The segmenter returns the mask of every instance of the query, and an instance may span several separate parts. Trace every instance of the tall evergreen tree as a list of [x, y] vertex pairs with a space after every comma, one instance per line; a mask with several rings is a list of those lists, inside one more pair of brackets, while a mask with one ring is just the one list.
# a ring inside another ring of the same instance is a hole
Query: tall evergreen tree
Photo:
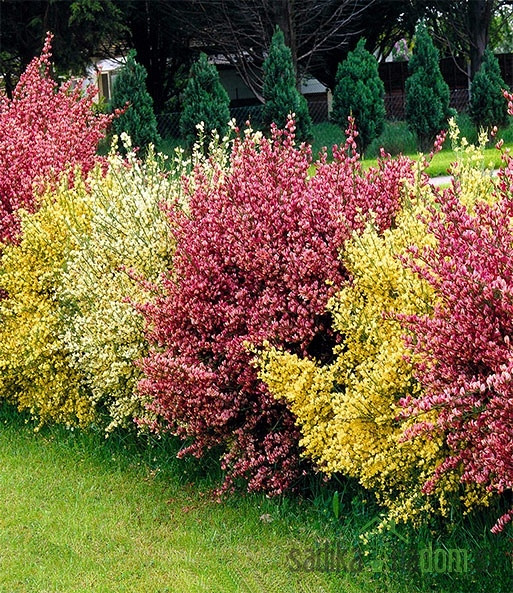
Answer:
[[507, 87], [501, 75], [498, 61], [491, 50], [487, 48], [484, 53], [482, 64], [475, 76], [471, 86], [470, 115], [474, 123], [478, 126], [485, 128], [490, 128], [494, 126], [501, 127], [505, 127], [508, 122], [507, 104], [503, 95], [503, 90]]
[[153, 108], [153, 101], [146, 88], [145, 82], [147, 74], [145, 68], [135, 60], [136, 51], [132, 50], [128, 55], [126, 62], [114, 81], [112, 98], [110, 104], [112, 110], [125, 107], [128, 102], [126, 110], [117, 118], [113, 122], [113, 128], [116, 133], [126, 132], [131, 138], [133, 145], [144, 149], [151, 143], [156, 144], [160, 140], [157, 130], [157, 123]]
[[386, 114], [384, 100], [385, 91], [383, 82], [379, 76], [378, 63], [375, 57], [365, 49], [365, 39], [361, 38], [354, 51], [348, 53], [346, 60], [339, 64], [337, 71], [336, 82], [333, 95], [333, 106], [331, 117], [334, 122], [345, 129], [347, 125], [347, 118], [352, 113], [359, 133], [359, 143], [362, 150], [373, 140], [379, 136], [383, 129]]
[[229, 96], [220, 81], [218, 72], [214, 64], [209, 63], [206, 55], [202, 53], [197, 61], [192, 65], [188, 82], [183, 95], [182, 104], [182, 111], [180, 119], [180, 132], [189, 145], [193, 144], [198, 135], [197, 124], [203, 122], [205, 131], [207, 134], [216, 129], [221, 136], [226, 133], [230, 117], [229, 104]]
[[306, 100], [296, 87], [296, 77], [293, 66], [291, 51], [285, 44], [283, 32], [277, 27], [273, 36], [268, 55], [263, 65], [264, 75], [263, 95], [265, 102], [263, 110], [263, 123], [268, 128], [273, 122], [280, 128], [284, 128], [289, 114], [295, 114], [296, 130], [296, 137], [298, 141], [305, 141], [310, 139], [312, 134], [312, 122], [309, 114]]
[[409, 63], [409, 70], [410, 74], [405, 83], [405, 90], [406, 94], [405, 105], [406, 119], [411, 129], [416, 132], [421, 150], [429, 150], [438, 132], [446, 127], [448, 118], [455, 113], [449, 106], [450, 98], [450, 90], [441, 73], [439, 65], [439, 53], [435, 47], [424, 23], [420, 23], [416, 28], [415, 44], [412, 57]]

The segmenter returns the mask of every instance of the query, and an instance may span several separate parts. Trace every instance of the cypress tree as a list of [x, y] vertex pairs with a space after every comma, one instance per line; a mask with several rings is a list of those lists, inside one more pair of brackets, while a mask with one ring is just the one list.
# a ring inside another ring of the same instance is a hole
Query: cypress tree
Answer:
[[150, 143], [157, 144], [160, 140], [157, 130], [157, 124], [153, 108], [153, 101], [146, 87], [147, 72], [144, 66], [135, 61], [136, 52], [133, 50], [128, 54], [126, 62], [114, 81], [112, 98], [110, 104], [111, 111], [117, 108], [123, 108], [128, 104], [126, 110], [117, 118], [113, 119], [113, 128], [116, 133], [126, 132], [131, 138], [133, 145], [145, 149]]
[[385, 89], [378, 70], [378, 63], [375, 57], [365, 49], [365, 39], [360, 39], [355, 50], [348, 53], [347, 58], [338, 66], [333, 97], [332, 121], [345, 129], [347, 125], [347, 118], [352, 113], [359, 133], [358, 139], [362, 151], [369, 143], [380, 135], [383, 129], [386, 115], [384, 100]]
[[264, 76], [263, 96], [265, 101], [262, 117], [264, 126], [268, 127], [274, 122], [278, 128], [284, 128], [289, 114], [295, 113], [296, 137], [299, 142], [311, 140], [312, 130], [312, 122], [309, 114], [308, 107], [305, 97], [299, 92], [296, 86], [296, 78], [293, 65], [291, 52], [285, 43], [283, 32], [277, 27], [273, 35], [268, 55], [263, 64]]
[[197, 124], [203, 121], [205, 133], [210, 134], [214, 129], [222, 136], [227, 132], [228, 124], [230, 118], [229, 103], [229, 96], [220, 81], [218, 72], [214, 64], [209, 63], [206, 54], [202, 53], [197, 61], [192, 65], [188, 81], [182, 99], [182, 111], [180, 119], [180, 132], [189, 145], [193, 144], [198, 135]]
[[406, 98], [405, 103], [406, 118], [409, 126], [417, 135], [421, 150], [429, 150], [436, 136], [441, 130], [446, 128], [448, 118], [454, 115], [454, 111], [449, 107], [450, 95], [449, 87], [442, 77], [439, 65], [439, 53], [435, 47], [424, 23], [420, 23], [416, 28], [415, 44], [412, 57], [409, 63], [409, 70], [410, 74], [405, 83]]
[[483, 60], [479, 70], [475, 75], [471, 87], [470, 114], [472, 120], [477, 127], [490, 128], [494, 126], [501, 128], [506, 126], [508, 122], [507, 104], [502, 92], [507, 87], [501, 75], [498, 61], [491, 50], [487, 48], [484, 53]]

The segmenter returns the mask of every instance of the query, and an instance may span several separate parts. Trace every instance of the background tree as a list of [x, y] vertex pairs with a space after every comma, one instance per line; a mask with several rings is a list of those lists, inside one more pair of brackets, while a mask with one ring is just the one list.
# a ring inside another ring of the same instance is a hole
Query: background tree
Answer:
[[350, 52], [345, 61], [339, 64], [333, 96], [333, 107], [331, 116], [333, 121], [346, 130], [349, 115], [353, 115], [359, 134], [358, 138], [360, 147], [362, 151], [373, 139], [377, 138], [383, 129], [386, 114], [384, 102], [385, 89], [382, 81], [379, 76], [378, 63], [375, 57], [365, 49], [366, 40], [362, 38], [354, 51]]
[[[467, 73], [471, 81], [479, 69], [486, 48], [489, 44], [491, 27], [494, 22], [495, 36], [497, 32], [497, 25], [508, 26], [508, 18], [496, 20], [506, 8], [513, 5], [513, 0], [414, 0], [411, 9], [416, 16], [425, 20], [437, 45], [447, 55], [455, 57], [463, 56], [468, 60], [470, 68]], [[504, 12], [507, 17], [508, 11]]]
[[34, 55], [41, 51], [47, 30], [54, 34], [55, 71], [65, 74], [83, 74], [92, 57], [114, 57], [126, 54], [127, 48], [136, 48], [139, 61], [148, 71], [147, 85], [157, 112], [163, 111], [170, 98], [177, 97], [176, 79], [190, 67], [191, 53], [189, 48], [190, 28], [183, 28], [182, 23], [173, 18], [173, 10], [184, 7], [179, 0], [32, 0], [28, 2], [17, 0], [1, 0], [0, 5], [0, 70], [7, 93], [11, 93], [19, 76]]
[[498, 62], [492, 51], [488, 47], [485, 51], [481, 66], [474, 78], [471, 86], [470, 115], [476, 126], [486, 128], [490, 128], [494, 126], [501, 127], [505, 127], [508, 122], [507, 104], [503, 95], [503, 91], [507, 86], [502, 78]]
[[282, 30], [286, 44], [290, 49], [297, 80], [306, 72], [315, 76], [332, 89], [338, 64], [355, 45], [360, 36], [365, 35], [371, 48], [388, 48], [402, 36], [404, 27], [413, 34], [415, 20], [410, 23], [408, 8], [411, 3], [406, 0], [303, 0], [299, 2], [292, 0], [183, 0], [175, 6], [177, 12], [173, 16], [186, 30], [191, 31], [194, 39], [210, 50], [223, 55], [237, 71], [248, 87], [263, 101], [263, 65], [276, 25]]
[[490, 46], [495, 53], [509, 53], [513, 52], [513, 4], [500, 6], [494, 14], [490, 26]]
[[296, 89], [296, 78], [293, 66], [291, 51], [285, 44], [284, 35], [280, 28], [276, 28], [270, 47], [268, 56], [264, 62], [263, 68], [264, 72], [264, 79], [263, 94], [265, 102], [262, 116], [264, 126], [268, 127], [274, 122], [280, 130], [285, 128], [289, 114], [295, 114], [296, 132], [296, 137], [299, 142], [311, 139], [312, 129], [312, 122], [308, 111], [308, 107], [305, 97]]
[[188, 3], [181, 0], [116, 0], [121, 8], [128, 33], [125, 37], [125, 46], [136, 49], [139, 62], [144, 66], [147, 72], [147, 88], [153, 99], [155, 112], [159, 113], [171, 109], [176, 109], [179, 94], [183, 89], [180, 84], [186, 80], [193, 58], [193, 54], [190, 48], [192, 35], [192, 25], [186, 21], [192, 18], [191, 13], [187, 18], [186, 9]]
[[113, 123], [113, 128], [116, 133], [126, 132], [131, 138], [133, 145], [145, 149], [150, 143], [155, 144], [160, 140], [157, 130], [157, 124], [153, 108], [153, 101], [146, 88], [146, 80], [147, 74], [145, 68], [135, 60], [136, 51], [132, 50], [128, 55], [126, 62], [114, 81], [112, 98], [109, 106], [113, 112], [116, 108], [123, 108], [128, 102], [128, 107]]
[[1, 0], [0, 5], [0, 73], [6, 93], [10, 98], [19, 77], [33, 57], [41, 51], [48, 31], [53, 33], [53, 51], [55, 72], [63, 74], [83, 74], [92, 56], [104, 57], [113, 56], [120, 50], [123, 38], [128, 33], [124, 23], [123, 3], [118, 4], [116, 0], [70, 0], [66, 1], [44, 0], [33, 0], [29, 2], [22, 2], [18, 0]]
[[424, 23], [420, 23], [416, 29], [415, 44], [412, 56], [408, 66], [410, 74], [405, 83], [405, 114], [409, 126], [417, 135], [421, 150], [429, 149], [437, 133], [446, 127], [448, 119], [453, 113], [449, 106], [450, 96], [449, 87], [442, 77], [439, 66], [439, 53], [435, 47]]
[[188, 82], [183, 95], [182, 104], [182, 111], [180, 119], [180, 132], [189, 145], [193, 144], [198, 135], [197, 124], [202, 121], [207, 134], [213, 130], [217, 130], [221, 136], [227, 131], [227, 125], [230, 118], [228, 94], [222, 85], [215, 65], [208, 62], [206, 54], [202, 53], [197, 61], [192, 65]]

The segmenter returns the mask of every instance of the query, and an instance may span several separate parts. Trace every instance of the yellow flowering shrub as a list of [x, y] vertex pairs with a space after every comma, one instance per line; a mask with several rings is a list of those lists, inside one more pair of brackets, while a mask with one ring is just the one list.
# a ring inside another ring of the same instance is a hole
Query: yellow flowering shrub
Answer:
[[94, 419], [94, 409], [83, 374], [70, 364], [70, 353], [62, 335], [68, 308], [73, 308], [73, 304], [60, 301], [59, 289], [61, 277], [66, 267], [68, 253], [75, 245], [69, 230], [69, 221], [73, 220], [80, 232], [87, 233], [90, 216], [86, 198], [87, 190], [82, 179], [78, 175], [74, 186], [69, 188], [65, 181], [53, 192], [43, 196], [40, 210], [33, 214], [20, 213], [22, 237], [19, 244], [6, 245], [3, 250], [0, 280], [0, 287], [9, 295], [0, 301], [0, 394], [23, 410], [28, 410], [42, 422], [54, 421], [70, 424], [88, 424]]
[[451, 173], [458, 185], [458, 198], [469, 210], [473, 210], [473, 204], [477, 201], [483, 201], [490, 202], [494, 200], [494, 183], [490, 181], [493, 174], [493, 162], [487, 165], [485, 161], [484, 150], [488, 142], [488, 137], [485, 131], [480, 132], [477, 145], [470, 144], [465, 137], [461, 137], [455, 120], [450, 118], [448, 131], [454, 151], [458, 157], [451, 167]]
[[[341, 255], [350, 279], [344, 287], [328, 304], [333, 329], [340, 337], [331, 362], [323, 365], [317, 361], [267, 347], [258, 357], [259, 375], [274, 396], [286, 400], [302, 431], [301, 445], [305, 455], [311, 458], [320, 470], [328, 474], [341, 473], [357, 478], [363, 486], [375, 492], [378, 499], [390, 512], [389, 517], [399, 521], [419, 519], [425, 511], [447, 513], [456, 497], [460, 497], [467, 508], [486, 502], [487, 494], [475, 486], [463, 489], [456, 474], [447, 474], [437, 485], [435, 492], [429, 496], [422, 494], [422, 487], [444, 459], [444, 434], [421, 434], [405, 439], [405, 431], [415, 422], [402, 417], [401, 397], [417, 397], [422, 389], [413, 374], [413, 357], [404, 340], [405, 331], [396, 315], [429, 314], [435, 303], [434, 290], [399, 259], [411, 247], [435, 246], [434, 237], [428, 231], [429, 208], [434, 206], [434, 192], [419, 172], [415, 184], [404, 192], [402, 208], [393, 225], [380, 234], [370, 221], [362, 233], [354, 233]], [[470, 207], [476, 199], [492, 199], [490, 173], [483, 165], [482, 151], [484, 138], [478, 148], [459, 141], [458, 131], [453, 123], [450, 130], [461, 160], [454, 170], [462, 200]], [[433, 411], [422, 420], [434, 421]]]

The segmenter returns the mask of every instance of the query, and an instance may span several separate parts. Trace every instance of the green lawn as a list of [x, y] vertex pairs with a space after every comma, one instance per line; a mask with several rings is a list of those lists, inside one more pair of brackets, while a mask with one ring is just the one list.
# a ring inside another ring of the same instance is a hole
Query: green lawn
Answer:
[[[367, 149], [362, 162], [365, 168], [376, 165], [376, 158], [381, 146], [392, 155], [403, 154], [415, 159], [419, 157], [415, 137], [409, 130], [406, 122], [387, 122], [384, 131], [379, 139], [375, 140]], [[337, 126], [328, 122], [314, 125], [314, 139], [312, 145], [313, 154], [316, 155], [323, 146], [328, 147], [328, 154], [334, 144], [344, 143], [344, 132]], [[451, 165], [456, 159], [456, 154], [451, 149], [448, 139], [443, 150], [435, 155], [427, 171], [431, 177], [447, 175]], [[467, 115], [460, 115], [458, 118], [461, 134], [471, 142], [476, 142], [477, 134]], [[496, 168], [501, 166], [501, 154], [493, 146], [485, 150], [485, 163]], [[513, 124], [510, 127], [499, 133], [499, 138], [503, 138], [506, 147], [513, 148]]]
[[[445, 148], [444, 150], [434, 155], [434, 156], [427, 170], [427, 174], [431, 177], [443, 176], [450, 175], [449, 171], [452, 163], [456, 161], [457, 157], [454, 151]], [[486, 148], [484, 154], [486, 167], [499, 168], [502, 164], [501, 154], [496, 148]], [[364, 168], [375, 166], [377, 163], [376, 159], [369, 158], [363, 160], [363, 164]], [[407, 155], [414, 159], [419, 159], [419, 153], [412, 153]]]
[[[339, 519], [334, 518], [332, 487], [317, 487], [316, 494], [302, 499], [287, 498], [270, 500], [261, 495], [232, 495], [219, 503], [211, 493], [220, 476], [212, 463], [202, 468], [197, 460], [175, 460], [176, 444], [169, 439], [142, 443], [131, 437], [115, 436], [107, 440], [99, 434], [50, 427], [37, 433], [7, 406], [0, 407], [0, 593], [171, 593], [352, 593], [437, 591], [451, 593], [510, 593], [513, 588], [513, 569], [507, 553], [511, 548], [510, 536], [490, 536], [490, 520], [482, 517], [449, 532], [412, 531], [401, 525], [370, 539], [370, 544], [363, 549], [360, 535], [374, 526], [378, 511], [361, 490], [350, 483], [341, 484]], [[439, 574], [430, 569], [426, 554], [443, 548], [463, 550], [466, 564]]]
[[109, 593], [267, 592], [362, 591], [349, 577], [339, 574], [334, 578], [321, 572], [300, 572], [289, 570], [288, 556], [297, 547], [307, 549], [315, 544], [316, 538], [326, 536], [314, 516], [298, 507], [284, 518], [284, 503], [257, 496], [235, 496], [219, 504], [212, 495], [211, 477], [199, 475], [191, 463], [175, 461], [168, 451], [157, 446], [137, 450], [132, 439], [103, 442], [100, 436], [54, 428], [35, 434], [31, 428], [4, 414], [0, 436], [0, 593], [88, 592]]

